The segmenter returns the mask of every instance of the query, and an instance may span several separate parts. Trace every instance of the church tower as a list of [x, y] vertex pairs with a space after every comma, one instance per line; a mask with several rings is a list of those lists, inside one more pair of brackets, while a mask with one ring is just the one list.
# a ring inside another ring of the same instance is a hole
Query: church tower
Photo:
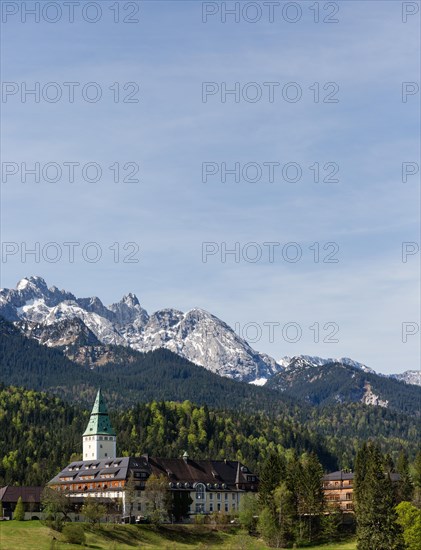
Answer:
[[111, 425], [106, 406], [100, 388], [97, 394], [88, 425], [83, 435], [83, 460], [98, 460], [106, 458], [112, 459], [116, 458], [116, 435]]

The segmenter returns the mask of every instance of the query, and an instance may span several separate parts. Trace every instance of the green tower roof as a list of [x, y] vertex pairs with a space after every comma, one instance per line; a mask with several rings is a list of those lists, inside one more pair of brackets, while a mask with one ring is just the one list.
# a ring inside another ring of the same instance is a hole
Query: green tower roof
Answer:
[[85, 436], [90, 435], [110, 435], [114, 436], [116, 435], [111, 425], [106, 406], [100, 389], [99, 389], [95, 400], [88, 425], [83, 435]]

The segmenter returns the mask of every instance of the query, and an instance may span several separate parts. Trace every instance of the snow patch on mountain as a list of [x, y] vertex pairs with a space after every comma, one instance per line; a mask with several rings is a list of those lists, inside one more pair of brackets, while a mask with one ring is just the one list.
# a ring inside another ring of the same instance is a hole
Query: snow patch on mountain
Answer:
[[[272, 357], [254, 350], [225, 323], [203, 309], [195, 308], [185, 313], [174, 309], [163, 309], [150, 315], [141, 306], [135, 294], [128, 294], [119, 302], [106, 307], [98, 297], [84, 298], [77, 298], [72, 294], [54, 287], [49, 288], [41, 277], [28, 277], [18, 282], [16, 289], [1, 289], [0, 294], [0, 315], [11, 321], [42, 325], [42, 337], [39, 331], [28, 331], [33, 335], [37, 334], [40, 341], [53, 345], [57, 340], [57, 324], [66, 320], [79, 319], [101, 343], [128, 346], [136, 350], [145, 352], [160, 348], [166, 348], [207, 369], [222, 376], [252, 382], [269, 378], [282, 369]], [[54, 337], [48, 337], [47, 331], [54, 333]]]
[[399, 374], [394, 374], [390, 375], [390, 377], [395, 379], [407, 383], [405, 384], [416, 385], [421, 386], [421, 371], [419, 370], [408, 370], [404, 372]]
[[338, 358], [322, 358], [317, 356], [301, 355], [291, 357], [285, 356], [276, 362], [286, 369], [290, 369], [303, 366], [312, 367], [320, 367], [332, 363], [339, 363], [344, 365], [353, 367], [368, 373], [375, 373], [374, 370], [363, 364], [346, 357]]

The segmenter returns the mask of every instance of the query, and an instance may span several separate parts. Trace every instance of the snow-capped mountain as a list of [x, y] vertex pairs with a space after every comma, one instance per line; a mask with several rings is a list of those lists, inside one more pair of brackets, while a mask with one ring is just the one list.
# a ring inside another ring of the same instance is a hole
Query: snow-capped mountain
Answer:
[[399, 374], [394, 374], [390, 375], [390, 377], [406, 383], [406, 384], [415, 385], [421, 386], [421, 371], [419, 370], [408, 370], [404, 372]]
[[42, 277], [29, 277], [21, 280], [15, 289], [0, 289], [0, 315], [17, 324], [25, 334], [49, 346], [67, 347], [75, 344], [94, 347], [98, 344], [112, 344], [126, 346], [144, 352], [160, 348], [166, 348], [219, 375], [249, 382], [269, 378], [282, 369], [274, 359], [253, 349], [224, 322], [202, 309], [194, 309], [184, 313], [174, 309], [164, 309], [150, 315], [140, 305], [136, 296], [132, 294], [123, 297], [121, 301], [106, 307], [99, 298], [77, 298], [72, 294], [54, 287], [49, 288]]
[[[297, 371], [302, 373], [307, 369], [320, 369], [333, 363], [355, 368], [367, 374], [376, 374], [374, 370], [363, 364], [345, 357], [337, 359], [303, 355], [284, 357], [278, 361], [265, 354], [256, 351], [223, 321], [204, 310], [196, 308], [184, 313], [174, 309], [163, 309], [150, 315], [140, 304], [136, 296], [130, 293], [118, 302], [106, 307], [98, 297], [76, 298], [72, 293], [53, 287], [49, 288], [42, 277], [33, 276], [20, 280], [15, 289], [0, 289], [0, 315], [15, 323], [23, 333], [50, 347], [60, 347], [70, 359], [90, 366], [104, 364], [115, 359], [111, 345], [125, 346], [141, 352], [151, 351], [158, 348], [166, 348], [191, 361], [219, 375], [263, 386], [277, 373]], [[421, 375], [419, 371], [407, 371], [401, 374], [389, 376], [412, 385], [421, 385]]]
[[336, 363], [356, 368], [368, 373], [375, 373], [374, 370], [363, 364], [346, 357], [338, 358], [323, 358], [316, 356], [301, 355], [292, 357], [285, 356], [277, 362], [287, 370], [299, 367], [319, 367], [327, 365], [327, 364]]

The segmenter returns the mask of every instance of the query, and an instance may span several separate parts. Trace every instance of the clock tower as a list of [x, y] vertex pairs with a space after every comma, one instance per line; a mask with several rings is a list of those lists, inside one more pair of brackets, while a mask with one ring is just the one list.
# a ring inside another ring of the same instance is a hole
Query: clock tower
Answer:
[[83, 435], [83, 460], [98, 460], [106, 458], [112, 459], [116, 458], [116, 435], [111, 425], [106, 406], [100, 388], [97, 394], [88, 425]]

